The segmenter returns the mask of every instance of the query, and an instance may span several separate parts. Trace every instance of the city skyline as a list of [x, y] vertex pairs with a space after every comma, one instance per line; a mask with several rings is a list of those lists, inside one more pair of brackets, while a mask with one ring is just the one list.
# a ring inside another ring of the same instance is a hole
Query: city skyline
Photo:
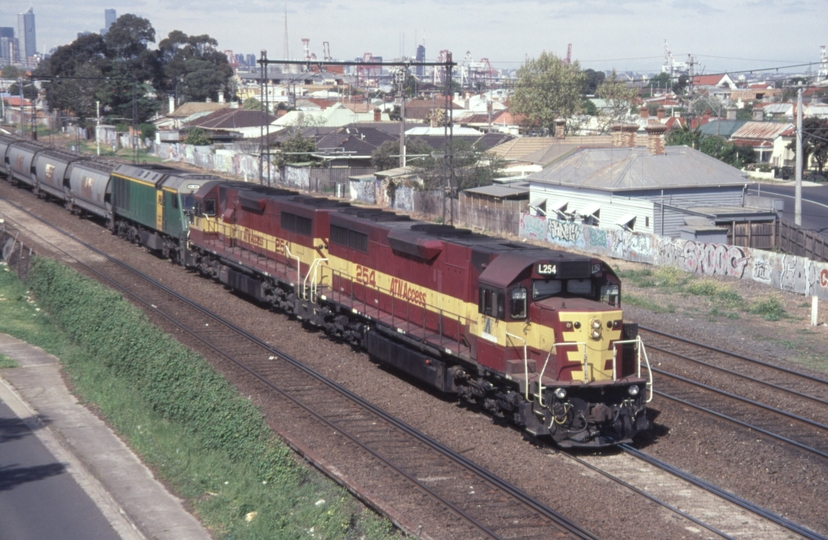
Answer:
[[40, 54], [73, 41], [81, 31], [101, 31], [105, 9], [116, 9], [118, 16], [129, 13], [148, 19], [157, 32], [155, 45], [175, 29], [191, 35], [208, 34], [219, 41], [218, 49], [259, 56], [261, 50], [267, 50], [269, 59], [284, 59], [286, 8], [290, 59], [303, 58], [302, 38], [309, 38], [311, 52], [322, 58], [323, 42], [328, 40], [333, 58], [350, 61], [368, 52], [386, 59], [415, 56], [417, 46], [425, 44], [427, 60], [434, 60], [442, 49], [452, 50], [454, 62], [462, 62], [468, 53], [474, 62], [487, 57], [495, 69], [513, 68], [545, 51], [564, 57], [571, 42], [573, 59], [585, 69], [658, 72], [663, 62], [665, 38], [676, 61], [686, 61], [688, 53], [695, 55], [697, 72], [729, 72], [781, 68], [791, 71], [806, 71], [810, 62], [818, 70], [820, 46], [826, 45], [824, 3], [819, 0], [756, 0], [713, 6], [702, 1], [668, 2], [643, 2], [592, 0], [559, 2], [552, 6], [536, 3], [491, 1], [476, 3], [458, 0], [414, 5], [403, 2], [334, 3], [317, 0], [300, 4], [245, 5], [233, 8], [209, 0], [196, 3], [181, 1], [173, 5], [152, 0], [137, 4], [94, 0], [72, 6], [39, 0], [24, 2], [6, 2], [0, 10], [0, 26], [16, 26], [17, 17], [32, 7], [37, 18], [37, 41]]

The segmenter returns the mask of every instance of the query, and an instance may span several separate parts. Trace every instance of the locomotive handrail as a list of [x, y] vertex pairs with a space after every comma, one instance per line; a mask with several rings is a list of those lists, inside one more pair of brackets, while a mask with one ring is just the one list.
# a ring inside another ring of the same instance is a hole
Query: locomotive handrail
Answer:
[[318, 269], [322, 262], [328, 261], [328, 258], [316, 258], [311, 264], [302, 286], [302, 295], [303, 299], [307, 299], [304, 292], [308, 289], [307, 284], [308, 280], [311, 276], [313, 272], [313, 277], [311, 281], [310, 290], [310, 301], [316, 303]]
[[[641, 377], [641, 360], [642, 352], [648, 371], [648, 381], [646, 385], [650, 393], [649, 397], [646, 402], [649, 403], [653, 397], [653, 381], [652, 372], [646, 350], [640, 336], [636, 336], [636, 338], [631, 340], [619, 340], [614, 342], [614, 344], [622, 344], [636, 343], [637, 360], [637, 377]], [[613, 358], [613, 380], [616, 380], [615, 367], [615, 362], [617, 351], [617, 349], [614, 349]]]
[[588, 374], [587, 369], [588, 365], [587, 352], [587, 342], [559, 342], [551, 345], [549, 352], [539, 375], [538, 382], [538, 392], [537, 397], [541, 406], [545, 406], [543, 398], [543, 388], [542, 379], [552, 353], [552, 350], [559, 346], [568, 346], [573, 345], [577, 346], [584, 345], [584, 358], [583, 362], [584, 382], [588, 384]]
[[284, 245], [285, 253], [287, 258], [295, 258], [297, 262], [297, 286], [302, 279], [301, 274], [301, 261], [298, 255], [296, 256], [292, 255], [290, 251], [288, 244]]
[[525, 396], [528, 402], [529, 398], [529, 387], [528, 380], [529, 382], [528, 371], [528, 363], [527, 342], [526, 340], [507, 331], [506, 334], [507, 337], [517, 339], [523, 342], [524, 352], [524, 368], [526, 384], [525, 386], [526, 390]]

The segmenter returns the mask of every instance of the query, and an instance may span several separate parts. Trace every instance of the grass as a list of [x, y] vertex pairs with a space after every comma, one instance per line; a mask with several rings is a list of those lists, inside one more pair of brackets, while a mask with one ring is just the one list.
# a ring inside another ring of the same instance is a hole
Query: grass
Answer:
[[[113, 351], [130, 351], [141, 345], [141, 339], [158, 344], [159, 340], [144, 326], [132, 324], [133, 330], [105, 342], [73, 343], [69, 334], [56, 325], [58, 320], [66, 320], [66, 307], [44, 298], [44, 305], [55, 305], [53, 317], [41, 308], [26, 285], [4, 266], [0, 271], [0, 330], [45, 349], [60, 359], [80, 401], [92, 405], [157, 474], [194, 512], [215, 537], [239, 539], [280, 538], [380, 539], [401, 537], [389, 522], [364, 509], [345, 490], [315, 472], [299, 465], [289, 449], [273, 437], [261, 438], [260, 414], [221, 378], [211, 374], [212, 367], [189, 351], [184, 354], [184, 374], [171, 362], [152, 363], [148, 357], [136, 367], [143, 372], [137, 377]], [[131, 319], [128, 311], [134, 308], [96, 284], [77, 276], [63, 279], [59, 268], [50, 282], [56, 291], [72, 304], [78, 304], [77, 298], [90, 298], [88, 307], [75, 307], [68, 320], [86, 321], [81, 318], [105, 305], [114, 310], [111, 319], [146, 320], [142, 313]], [[195, 422], [182, 422], [187, 406], [197, 410]], [[183, 396], [179, 403], [171, 403], [165, 389]], [[80, 335], [94, 335], [110, 321], [97, 323], [94, 330]], [[186, 376], [200, 372], [197, 388]], [[229, 432], [209, 430], [219, 424], [229, 425]], [[31, 272], [37, 284], [38, 262]], [[73, 287], [80, 281], [82, 296]], [[207, 412], [218, 414], [215, 420]]]
[[[741, 319], [740, 312], [755, 315], [769, 321], [778, 321], [783, 318], [790, 318], [781, 302], [775, 296], [748, 303], [742, 298], [732, 285], [705, 277], [701, 277], [690, 274], [673, 267], [660, 267], [656, 269], [617, 271], [624, 282], [643, 289], [656, 289], [657, 293], [706, 297], [711, 301], [711, 307], [709, 313], [710, 317], [724, 317], [730, 319]], [[654, 300], [627, 293], [624, 300], [628, 303], [659, 313], [676, 311], [675, 305], [670, 304], [666, 307]]]
[[6, 356], [0, 353], [0, 369], [5, 368], [14, 368], [19, 366], [13, 359]]
[[674, 313], [676, 309], [675, 305], [671, 304], [664, 305], [650, 300], [648, 298], [641, 296], [627, 293], [624, 297], [624, 302], [627, 304], [637, 306], [658, 313]]

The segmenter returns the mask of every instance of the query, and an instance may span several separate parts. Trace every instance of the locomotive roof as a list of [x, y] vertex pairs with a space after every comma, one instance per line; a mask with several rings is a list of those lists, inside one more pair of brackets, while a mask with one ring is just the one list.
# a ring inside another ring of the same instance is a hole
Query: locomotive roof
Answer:
[[163, 165], [153, 164], [142, 165], [126, 164], [119, 164], [114, 168], [113, 172], [147, 182], [156, 184], [163, 181], [163, 186], [176, 188], [188, 182], [202, 184], [206, 181], [221, 181], [221, 178], [214, 175], [206, 174], [199, 172], [192, 172]]

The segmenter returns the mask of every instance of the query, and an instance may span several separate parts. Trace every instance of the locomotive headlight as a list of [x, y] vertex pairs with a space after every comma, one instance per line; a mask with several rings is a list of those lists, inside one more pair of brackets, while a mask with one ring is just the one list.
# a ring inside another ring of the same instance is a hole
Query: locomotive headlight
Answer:
[[563, 388], [558, 388], [554, 391], [554, 395], [555, 395], [557, 399], [562, 400], [566, 398], [567, 393], [565, 389]]
[[590, 335], [592, 339], [597, 340], [601, 338], [602, 332], [602, 326], [601, 321], [597, 319], [593, 319], [591, 322], [591, 330]]
[[637, 396], [639, 394], [640, 390], [638, 386], [634, 385], [633, 385], [629, 387], [628, 388], [628, 394], [633, 397]]

